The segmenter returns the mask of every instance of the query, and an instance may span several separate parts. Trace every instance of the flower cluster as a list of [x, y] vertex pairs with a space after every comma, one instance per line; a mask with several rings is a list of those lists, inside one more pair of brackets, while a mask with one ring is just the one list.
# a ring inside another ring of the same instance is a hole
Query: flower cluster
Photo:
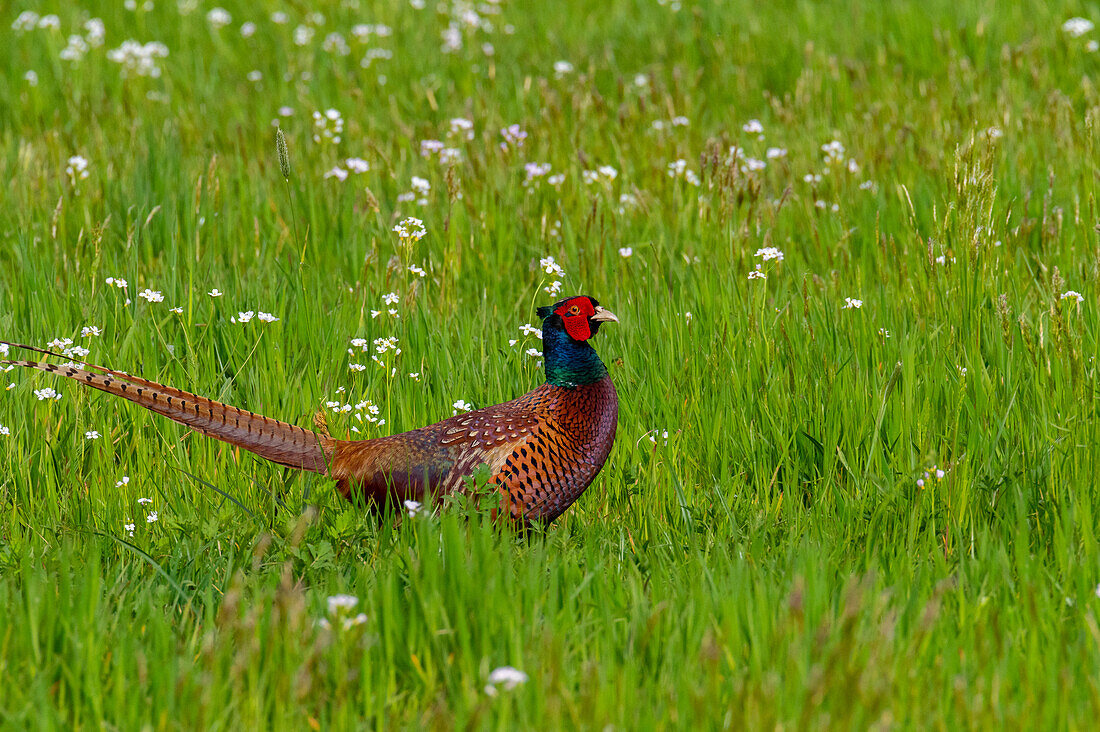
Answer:
[[323, 112], [313, 111], [314, 129], [313, 139], [317, 144], [323, 141], [337, 144], [341, 142], [344, 125], [344, 120], [340, 112], [332, 107]]
[[561, 266], [556, 262], [553, 256], [548, 256], [541, 259], [539, 265], [541, 270], [555, 279], [544, 288], [544, 292], [552, 296], [557, 295], [561, 289], [561, 279], [565, 277], [565, 273]]
[[426, 229], [422, 220], [414, 217], [407, 217], [393, 227], [392, 231], [397, 234], [401, 243], [407, 246], [423, 238], [426, 234]]
[[[341, 627], [345, 632], [368, 621], [367, 615], [361, 612], [352, 617], [350, 614], [358, 604], [359, 600], [356, 596], [345, 594], [338, 594], [327, 598], [327, 607], [328, 615], [332, 616], [333, 620], [339, 620]], [[320, 618], [317, 626], [329, 631], [333, 626], [331, 621], [327, 618]]]
[[65, 172], [72, 185], [76, 187], [77, 181], [86, 179], [88, 176], [88, 160], [80, 155], [75, 155], [68, 158]]
[[683, 159], [678, 159], [669, 163], [667, 167], [667, 175], [671, 178], [677, 178], [682, 179], [694, 186], [700, 186], [700, 180], [697, 174], [692, 170], [687, 167], [687, 161]]
[[143, 44], [133, 40], [126, 40], [117, 48], [108, 51], [107, 56], [108, 60], [121, 65], [123, 77], [134, 76], [157, 78], [161, 75], [161, 69], [156, 60], [166, 58], [169, 54], [169, 50], [163, 43], [156, 41]]
[[585, 184], [589, 185], [601, 182], [608, 185], [618, 177], [618, 171], [613, 167], [609, 165], [602, 165], [593, 170], [586, 170], [582, 171], [582, 178]]

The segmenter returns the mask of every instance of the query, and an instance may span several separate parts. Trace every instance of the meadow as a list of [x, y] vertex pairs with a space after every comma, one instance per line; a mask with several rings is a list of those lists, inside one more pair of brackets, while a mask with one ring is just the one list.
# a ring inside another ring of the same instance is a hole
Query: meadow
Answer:
[[[460, 499], [432, 513], [375, 515], [338, 497], [328, 480], [270, 465], [115, 398], [27, 370], [0, 373], [0, 724], [6, 729], [695, 729], [1090, 728], [1100, 716], [1097, 367], [1100, 258], [1097, 145], [1100, 8], [1082, 3], [645, 1], [312, 3], [175, 0], [34, 4], [19, 0], [0, 9], [0, 311], [0, 339], [47, 347], [307, 427], [321, 410], [336, 437], [387, 435], [515, 397], [542, 382], [535, 306], [589, 293], [620, 317], [593, 340], [620, 393], [618, 441], [604, 470], [578, 503], [548, 529], [525, 537]], [[276, 129], [285, 135], [288, 171], [276, 152]]]

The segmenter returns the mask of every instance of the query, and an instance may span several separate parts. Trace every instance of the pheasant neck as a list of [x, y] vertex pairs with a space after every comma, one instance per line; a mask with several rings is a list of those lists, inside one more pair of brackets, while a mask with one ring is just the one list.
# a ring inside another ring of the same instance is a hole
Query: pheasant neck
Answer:
[[607, 370], [595, 351], [587, 342], [579, 342], [572, 339], [562, 330], [554, 328], [544, 328], [543, 351], [547, 384], [569, 388], [593, 383], [607, 376]]

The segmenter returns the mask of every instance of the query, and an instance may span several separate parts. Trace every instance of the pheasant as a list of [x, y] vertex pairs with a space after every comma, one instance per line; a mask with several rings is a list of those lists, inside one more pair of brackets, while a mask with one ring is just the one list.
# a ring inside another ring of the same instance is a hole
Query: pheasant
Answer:
[[[553, 521], [578, 499], [600, 471], [614, 443], [619, 402], [606, 368], [589, 342], [602, 323], [619, 320], [590, 296], [575, 296], [537, 309], [542, 322], [545, 383], [517, 399], [455, 416], [409, 432], [367, 440], [343, 440], [272, 419], [135, 376], [89, 364], [82, 367], [27, 361], [0, 361], [61, 375], [134, 402], [149, 410], [283, 466], [325, 474], [335, 480], [338, 491], [347, 499], [364, 498], [377, 506], [398, 505], [404, 500], [431, 500], [462, 490], [465, 478], [483, 463], [490, 467], [490, 483], [502, 494], [500, 512], [520, 523]], [[4, 344], [50, 355], [49, 351], [18, 344]]]

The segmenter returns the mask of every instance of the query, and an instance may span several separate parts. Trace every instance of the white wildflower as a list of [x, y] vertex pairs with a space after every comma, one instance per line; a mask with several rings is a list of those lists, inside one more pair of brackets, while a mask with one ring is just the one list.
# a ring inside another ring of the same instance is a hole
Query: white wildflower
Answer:
[[77, 181], [86, 179], [88, 176], [88, 160], [79, 154], [68, 158], [66, 168], [66, 174], [69, 178], [71, 183], [75, 186]]
[[233, 21], [229, 12], [223, 8], [219, 7], [215, 7], [207, 12], [206, 19], [211, 28], [216, 30], [228, 25]]
[[337, 594], [327, 598], [327, 606], [329, 614], [337, 614], [343, 610], [351, 610], [358, 604], [359, 598], [353, 595], [347, 594]]
[[1095, 28], [1093, 22], [1085, 18], [1079, 17], [1074, 17], [1065, 21], [1062, 26], [1062, 31], [1072, 38], [1078, 38], [1092, 31]]
[[252, 320], [255, 315], [254, 311], [249, 310], [249, 311], [238, 312], [237, 317], [237, 322], [242, 323], [246, 323]]
[[34, 394], [38, 400], [48, 400], [46, 399], [60, 400], [63, 396], [51, 388], [47, 387], [42, 389], [34, 390]]
[[426, 230], [422, 220], [412, 217], [408, 217], [397, 224], [393, 227], [393, 231], [403, 240], [418, 241], [426, 235]]
[[554, 256], [548, 256], [540, 259], [540, 268], [547, 274], [549, 274], [562, 279], [565, 275], [565, 272], [555, 260]]
[[156, 303], [163, 302], [164, 298], [161, 292], [152, 290], [147, 288], [137, 295], [151, 303]]
[[762, 123], [756, 119], [751, 119], [741, 127], [743, 131], [749, 134], [763, 134], [764, 130]]
[[626, 258], [630, 258], [633, 254], [633, 249], [630, 247], [622, 247], [617, 250], [621, 257]]
[[769, 260], [783, 261], [785, 257], [784, 253], [776, 247], [765, 247], [757, 250], [754, 256], [758, 257], [762, 257], [764, 262], [771, 261]]
[[527, 674], [511, 666], [503, 666], [495, 669], [490, 673], [487, 684], [484, 690], [487, 695], [494, 696], [498, 693], [497, 686], [501, 687], [506, 691], [510, 691], [519, 685], [527, 682], [529, 678]]
[[453, 403], [453, 415], [459, 413], [460, 411], [465, 412], [472, 410], [473, 408], [472, 404], [460, 399]]
[[257, 319], [261, 321], [267, 323], [276, 322], [280, 319], [272, 314], [261, 311], [257, 312]]
[[214, 288], [207, 293], [210, 297], [215, 298], [223, 296], [223, 293], [216, 288]]
[[85, 440], [95, 440], [100, 438], [100, 433], [94, 430], [90, 430], [85, 432]]
[[1072, 290], [1068, 290], [1060, 295], [1060, 299], [1065, 300], [1070, 299], [1074, 299], [1078, 303], [1084, 302], [1084, 297], [1081, 293]]
[[845, 297], [845, 303], [841, 309], [860, 309], [863, 304], [863, 300], [849, 297]]
[[560, 60], [553, 63], [553, 67], [556, 77], [561, 78], [566, 75], [571, 73], [575, 70], [573, 64], [568, 61]]

